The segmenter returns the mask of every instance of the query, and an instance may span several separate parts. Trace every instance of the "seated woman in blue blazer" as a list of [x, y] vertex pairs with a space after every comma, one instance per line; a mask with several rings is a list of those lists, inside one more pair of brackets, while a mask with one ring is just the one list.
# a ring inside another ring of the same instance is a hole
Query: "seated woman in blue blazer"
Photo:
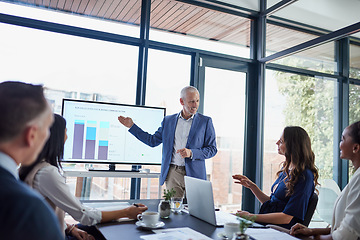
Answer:
[[314, 193], [315, 187], [318, 183], [318, 172], [315, 163], [315, 156], [311, 148], [311, 142], [307, 133], [303, 128], [296, 126], [291, 126], [284, 129], [282, 135], [276, 144], [278, 145], [278, 153], [285, 156], [285, 160], [281, 169], [277, 174], [277, 178], [272, 186], [270, 197], [261, 191], [259, 187], [245, 176], [241, 175], [234, 175], [235, 183], [241, 184], [245, 187], [250, 189], [256, 197], [262, 204], [259, 214], [254, 214], [244, 211], [238, 211], [239, 216], [255, 216], [255, 221], [260, 223], [269, 224], [275, 224], [289, 229], [296, 223], [304, 221], [304, 219], [310, 199]]

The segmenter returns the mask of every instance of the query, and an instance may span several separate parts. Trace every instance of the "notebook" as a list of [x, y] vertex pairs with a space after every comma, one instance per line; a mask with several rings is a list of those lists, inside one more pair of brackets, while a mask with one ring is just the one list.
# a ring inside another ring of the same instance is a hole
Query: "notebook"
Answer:
[[[232, 214], [220, 211], [215, 211], [213, 195], [212, 185], [210, 181], [203, 180], [191, 177], [185, 176], [185, 183], [186, 195], [188, 204], [188, 208], [189, 214], [200, 219], [209, 223], [215, 226], [223, 226], [227, 222], [239, 222], [236, 216]], [[262, 224], [253, 223], [253, 227], [264, 227]]]

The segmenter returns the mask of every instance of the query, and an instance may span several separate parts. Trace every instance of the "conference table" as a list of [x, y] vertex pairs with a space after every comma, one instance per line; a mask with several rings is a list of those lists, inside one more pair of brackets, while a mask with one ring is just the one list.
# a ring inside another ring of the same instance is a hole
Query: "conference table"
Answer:
[[[189, 214], [185, 212], [182, 212], [178, 214], [172, 212], [168, 219], [159, 219], [166, 224], [162, 229], [175, 228], [179, 228], [188, 227], [213, 239], [223, 239], [221, 236], [224, 231], [224, 227], [216, 227]], [[135, 224], [137, 220], [132, 220], [130, 221], [119, 221], [107, 223], [97, 224], [97, 227], [103, 235], [107, 240], [117, 240], [121, 239], [132, 240], [136, 240], [141, 239], [140, 237], [144, 235], [154, 234], [151, 229], [139, 227]], [[158, 199], [146, 199], [142, 200], [130, 200], [126, 202], [133, 203], [142, 203], [148, 206], [149, 211], [157, 211], [160, 200]]]

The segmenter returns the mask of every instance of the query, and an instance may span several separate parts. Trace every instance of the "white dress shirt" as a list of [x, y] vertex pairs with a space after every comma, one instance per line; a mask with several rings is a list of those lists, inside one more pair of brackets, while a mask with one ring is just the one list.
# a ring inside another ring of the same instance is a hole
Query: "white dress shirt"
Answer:
[[19, 178], [18, 171], [18, 167], [15, 161], [11, 157], [6, 154], [2, 152], [0, 152], [0, 166], [9, 172], [18, 180]]
[[331, 233], [334, 240], [346, 239], [347, 240], [355, 240], [360, 239], [360, 168], [358, 168], [351, 179], [347, 185], [342, 191], [335, 203], [334, 208], [332, 224]]
[[176, 153], [177, 150], [187, 147], [186, 146], [189, 134], [193, 119], [194, 115], [193, 115], [188, 119], [187, 120], [182, 117], [181, 112], [179, 114], [178, 120], [175, 131], [175, 135], [174, 142], [172, 158], [171, 163], [172, 164], [179, 166], [185, 166], [185, 162], [184, 158], [181, 157], [179, 153]]
[[46, 166], [39, 170], [36, 175], [34, 181], [33, 187], [38, 191], [44, 196], [48, 198], [58, 207], [72, 216], [75, 220], [79, 221], [82, 225], [93, 225], [101, 222], [102, 214], [100, 210], [95, 209], [87, 207], [82, 205], [78, 199], [71, 193], [69, 188], [65, 182], [65, 178], [59, 173], [58, 169], [54, 166]]

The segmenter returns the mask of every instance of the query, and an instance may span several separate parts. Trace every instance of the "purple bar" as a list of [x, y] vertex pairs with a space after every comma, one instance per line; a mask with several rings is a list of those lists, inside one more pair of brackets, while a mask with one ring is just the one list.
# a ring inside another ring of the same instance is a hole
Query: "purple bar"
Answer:
[[94, 159], [95, 155], [95, 140], [86, 140], [85, 147], [85, 159]]
[[73, 147], [72, 158], [75, 159], [82, 159], [83, 146], [84, 134], [84, 124], [75, 124], [74, 127], [74, 132]]
[[108, 146], [99, 146], [98, 153], [98, 159], [101, 160], [107, 160], [108, 154]]

